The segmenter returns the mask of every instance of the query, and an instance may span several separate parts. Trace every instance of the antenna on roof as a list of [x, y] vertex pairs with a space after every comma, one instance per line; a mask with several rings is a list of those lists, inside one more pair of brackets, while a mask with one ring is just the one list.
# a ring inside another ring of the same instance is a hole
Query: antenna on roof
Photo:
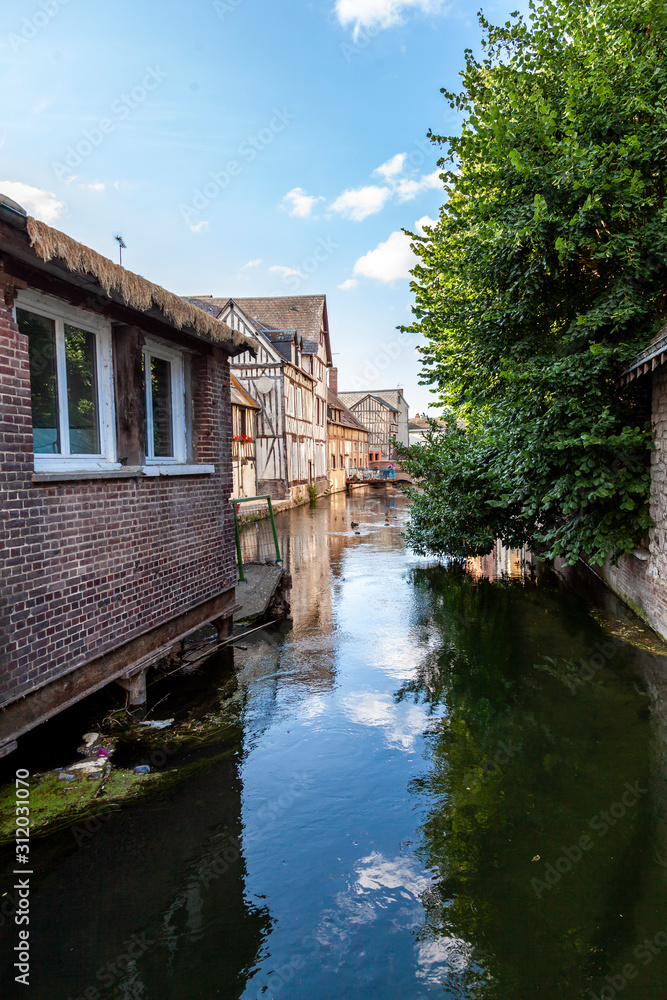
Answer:
[[122, 267], [122, 250], [127, 248], [121, 233], [115, 233], [113, 237], [118, 244], [119, 250], [119, 262]]

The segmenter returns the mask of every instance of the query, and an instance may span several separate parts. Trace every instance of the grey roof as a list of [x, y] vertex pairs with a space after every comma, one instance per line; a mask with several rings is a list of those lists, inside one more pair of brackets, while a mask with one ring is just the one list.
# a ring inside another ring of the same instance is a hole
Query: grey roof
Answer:
[[402, 401], [407, 407], [408, 405], [404, 397], [402, 389], [395, 388], [397, 389], [382, 389], [374, 390], [373, 394], [384, 399], [397, 407], [399, 406], [399, 402]]
[[377, 392], [338, 392], [339, 399], [343, 400], [348, 407], [352, 407], [356, 405], [362, 400], [368, 397], [374, 398], [385, 406], [386, 408], [398, 413], [399, 411], [394, 405], [383, 398]]
[[[307, 354], [316, 354], [320, 344], [320, 330], [324, 330], [327, 361], [330, 365], [332, 361], [329, 334], [326, 295], [279, 296], [256, 298], [233, 298], [234, 302], [257, 324], [261, 330], [271, 337], [271, 331], [283, 331], [294, 329], [304, 339], [303, 352]], [[189, 299], [202, 307], [202, 302], [206, 302], [213, 308], [217, 307], [220, 313], [230, 300], [230, 297], [213, 297]]]

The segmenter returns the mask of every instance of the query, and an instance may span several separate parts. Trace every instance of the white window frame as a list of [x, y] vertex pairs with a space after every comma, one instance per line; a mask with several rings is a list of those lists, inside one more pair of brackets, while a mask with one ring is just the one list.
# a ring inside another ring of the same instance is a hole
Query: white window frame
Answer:
[[[145, 379], [146, 435], [146, 465], [184, 465], [187, 461], [187, 446], [185, 412], [185, 386], [183, 353], [168, 346], [160, 341], [146, 337], [143, 352]], [[169, 362], [171, 366], [172, 434], [173, 456], [154, 456], [152, 396], [148, 374], [150, 370], [150, 357], [155, 357]]]
[[116, 459], [115, 421], [113, 382], [113, 370], [110, 321], [74, 307], [63, 301], [33, 290], [20, 290], [14, 304], [14, 318], [16, 322], [16, 308], [45, 317], [55, 322], [56, 334], [56, 363], [61, 447], [69, 447], [69, 428], [66, 386], [66, 364], [64, 340], [64, 325], [69, 324], [95, 335], [96, 349], [96, 365], [100, 452], [96, 455], [46, 454], [34, 454], [34, 468], [36, 472], [60, 472], [121, 470], [121, 465]]

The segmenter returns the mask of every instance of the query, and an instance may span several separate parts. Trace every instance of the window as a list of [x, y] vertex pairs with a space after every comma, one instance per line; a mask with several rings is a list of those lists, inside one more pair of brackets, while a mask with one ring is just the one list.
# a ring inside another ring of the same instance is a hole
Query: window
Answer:
[[16, 319], [20, 332], [28, 337], [35, 471], [97, 470], [120, 467], [115, 461], [110, 325], [107, 321], [37, 292], [21, 292], [16, 302]]
[[185, 436], [183, 359], [181, 354], [159, 343], [147, 340], [143, 353], [143, 377], [146, 411], [146, 464], [184, 463], [186, 459], [186, 441]]

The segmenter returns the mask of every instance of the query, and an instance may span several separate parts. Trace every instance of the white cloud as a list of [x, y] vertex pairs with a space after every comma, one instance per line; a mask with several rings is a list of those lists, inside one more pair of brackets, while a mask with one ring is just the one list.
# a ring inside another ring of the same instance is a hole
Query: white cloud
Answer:
[[338, 288], [346, 291], [355, 288], [358, 284], [357, 279], [349, 278], [339, 285]]
[[426, 711], [422, 705], [396, 704], [391, 696], [385, 692], [357, 691], [346, 696], [342, 703], [344, 712], [350, 720], [359, 725], [369, 727], [377, 727], [383, 730], [385, 739], [389, 746], [407, 752], [414, 751], [418, 739], [427, 727], [428, 719]]
[[309, 195], [300, 187], [295, 187], [284, 196], [283, 201], [290, 205], [289, 214], [301, 218], [305, 218], [310, 217], [314, 206], [319, 202], [325, 199], [321, 196], [313, 196]]
[[251, 260], [242, 266], [241, 270], [251, 269], [258, 266], [262, 263], [262, 259], [257, 259]]
[[330, 206], [330, 211], [336, 212], [353, 221], [361, 221], [367, 217], [382, 210], [387, 202], [394, 197], [400, 203], [412, 200], [424, 191], [441, 189], [440, 170], [420, 176], [401, 176], [405, 171], [408, 158], [408, 153], [398, 153], [374, 170], [372, 175], [381, 176], [385, 182], [384, 186], [370, 185], [359, 188], [345, 190]]
[[406, 159], [408, 154], [404, 153], [398, 153], [372, 172], [382, 177], [387, 182], [391, 181], [403, 171]]
[[80, 184], [79, 187], [83, 190], [88, 190], [98, 192], [103, 192], [106, 186], [104, 182], [97, 181], [90, 183], [84, 184]]
[[51, 224], [57, 220], [67, 208], [65, 202], [58, 200], [56, 195], [52, 192], [37, 188], [22, 182], [0, 180], [0, 193], [4, 194], [18, 203], [30, 214], [47, 224]]
[[356, 41], [363, 29], [384, 29], [402, 23], [404, 13], [410, 10], [417, 10], [427, 13], [436, 13], [441, 11], [444, 5], [443, 0], [336, 0], [335, 9], [340, 24], [344, 27], [353, 26], [353, 34]]
[[415, 229], [418, 234], [423, 236], [426, 235], [425, 230], [426, 226], [432, 229], [437, 225], [437, 221], [425, 215], [415, 222]]
[[385, 283], [390, 283], [400, 279], [405, 279], [409, 277], [410, 271], [415, 264], [417, 259], [411, 248], [411, 238], [401, 231], [396, 231], [391, 233], [386, 241], [380, 243], [374, 250], [370, 251], [356, 261], [353, 271], [355, 275], [366, 277]]
[[274, 265], [269, 268], [269, 272], [279, 274], [283, 277], [292, 277], [290, 276], [302, 277], [299, 271], [293, 268], [279, 265]]
[[349, 189], [343, 192], [331, 205], [331, 210], [340, 214], [354, 221], [361, 221], [368, 216], [381, 211], [391, 194], [391, 189], [387, 187], [380, 187], [373, 184], [359, 189]]
[[437, 170], [432, 173], [418, 178], [401, 178], [396, 185], [396, 192], [400, 202], [405, 202], [413, 199], [422, 192], [428, 190], [441, 188], [442, 182], [440, 179], [440, 170]]
[[198, 223], [190, 225], [190, 228], [193, 232], [198, 233], [207, 230], [209, 227], [209, 221], [203, 220]]

